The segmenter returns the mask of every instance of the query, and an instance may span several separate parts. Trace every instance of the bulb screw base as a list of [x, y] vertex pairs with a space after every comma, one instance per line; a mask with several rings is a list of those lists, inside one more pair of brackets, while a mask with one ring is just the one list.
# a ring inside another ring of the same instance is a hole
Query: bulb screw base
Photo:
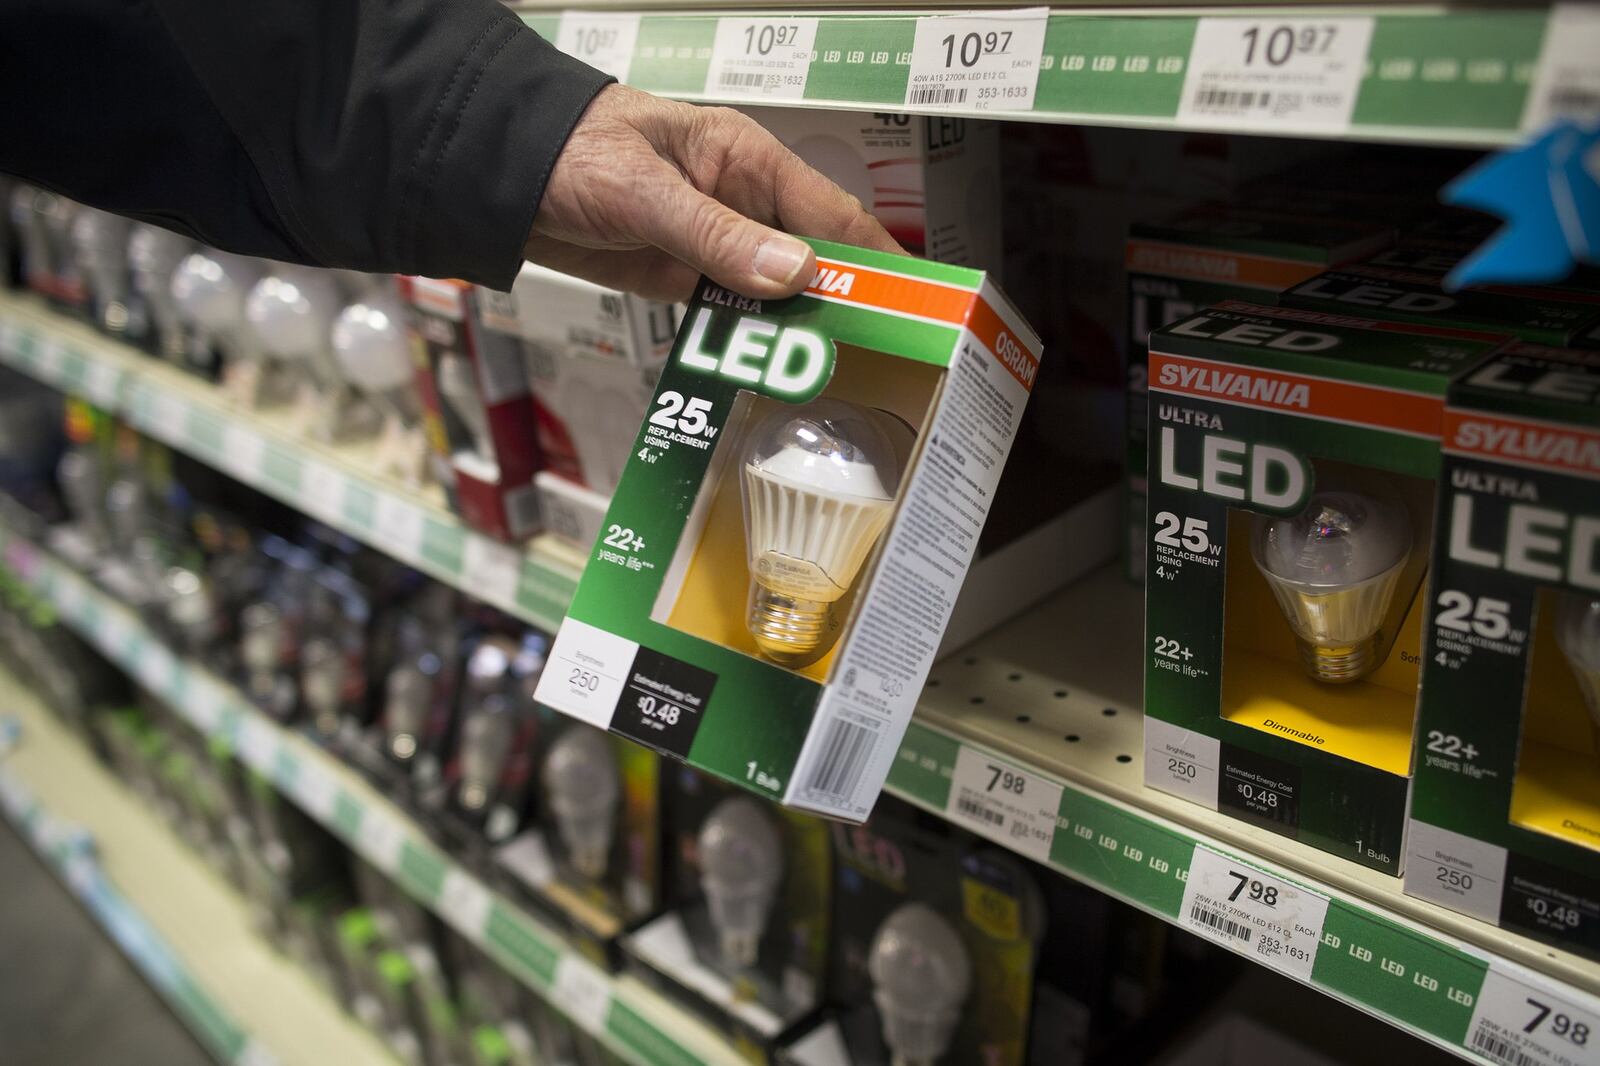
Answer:
[[1296, 640], [1304, 668], [1313, 679], [1329, 684], [1347, 684], [1363, 679], [1375, 670], [1381, 663], [1379, 652], [1381, 634], [1375, 634], [1356, 643], [1335, 645], [1320, 645], [1303, 640]]
[[723, 958], [728, 966], [740, 970], [747, 969], [755, 965], [759, 957], [760, 935], [759, 931], [733, 930], [724, 929], [719, 932], [719, 944]]
[[779, 665], [792, 668], [808, 665], [818, 660], [827, 649], [828, 603], [780, 595], [757, 583], [748, 618], [748, 626], [758, 648], [762, 654]]

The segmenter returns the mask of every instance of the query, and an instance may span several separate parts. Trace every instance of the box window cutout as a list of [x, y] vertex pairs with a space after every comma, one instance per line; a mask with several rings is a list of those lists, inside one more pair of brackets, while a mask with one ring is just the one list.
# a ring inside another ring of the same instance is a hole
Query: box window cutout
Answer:
[[1511, 824], [1600, 852], [1600, 748], [1597, 743], [1598, 724], [1586, 699], [1585, 685], [1598, 685], [1580, 643], [1592, 644], [1600, 635], [1600, 619], [1580, 617], [1596, 596], [1546, 588], [1539, 590], [1527, 691], [1510, 809]]
[[[1309, 499], [1326, 509], [1282, 518], [1235, 509], [1229, 511], [1222, 687], [1219, 714], [1226, 720], [1400, 776], [1409, 775], [1420, 660], [1421, 623], [1426, 611], [1427, 531], [1430, 527], [1434, 492], [1432, 482], [1318, 459]], [[1313, 670], [1335, 679], [1345, 673], [1365, 673], [1358, 680], [1342, 681], [1313, 678]], [[1263, 547], [1265, 523], [1272, 523], [1272, 547]]]
[[[799, 418], [810, 405], [789, 405], [742, 390], [728, 422], [717, 439], [711, 468], [703, 481], [649, 617], [654, 621], [753, 657], [776, 661], [759, 646], [751, 624], [754, 600], [745, 514], [747, 493], [769, 489], [785, 496], [751, 501], [750, 506], [766, 508], [757, 523], [787, 525], [778, 539], [793, 550], [773, 553], [779, 565], [793, 568], [789, 586], [799, 590], [833, 564], [848, 567], [869, 539], [873, 542], [846, 590], [823, 611], [797, 614], [797, 626], [813, 621], [825, 629], [813, 637], [826, 651], [813, 661], [787, 664], [799, 674], [820, 682], [829, 679], [833, 655], [852, 618], [856, 590], [864, 586], [875, 564], [888, 517], [905, 493], [904, 480], [898, 482], [884, 520], [874, 523], [862, 507], [783, 492], [747, 472], [748, 459], [758, 437], [773, 428], [774, 415], [789, 407]], [[933, 409], [942, 375], [938, 367], [841, 344], [832, 377], [816, 402], [843, 401], [867, 412], [890, 453], [895, 474], [907, 471]], [[846, 525], [856, 528], [855, 544], [823, 543], [827, 537], [802, 537], [801, 523]], [[813, 603], [825, 603], [829, 592], [820, 588]]]

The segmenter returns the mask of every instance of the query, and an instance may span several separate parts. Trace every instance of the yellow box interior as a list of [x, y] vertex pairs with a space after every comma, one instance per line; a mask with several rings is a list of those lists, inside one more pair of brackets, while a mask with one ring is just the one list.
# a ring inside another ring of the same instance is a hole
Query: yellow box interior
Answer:
[[[1391, 640], [1382, 665], [1365, 679], [1347, 684], [1328, 684], [1311, 679], [1302, 667], [1293, 633], [1253, 559], [1249, 541], [1254, 515], [1242, 510], [1231, 511], [1228, 525], [1224, 652], [1220, 714], [1225, 719], [1285, 741], [1346, 758], [1400, 776], [1410, 776], [1413, 733], [1421, 662], [1422, 621], [1427, 613], [1427, 541], [1432, 519], [1433, 484], [1421, 479], [1392, 476], [1387, 479], [1398, 490], [1410, 514], [1414, 546], [1382, 632]], [[1341, 463], [1317, 462], [1318, 477], [1335, 475], [1346, 468]], [[1323, 738], [1322, 745], [1269, 726], [1268, 722]]]
[[1539, 594], [1516, 774], [1514, 778], [1510, 819], [1513, 824], [1600, 852], [1600, 752], [1597, 748], [1595, 730], [1574, 675], [1557, 642], [1555, 627], [1558, 596], [1552, 589]]
[[[780, 402], [751, 395], [748, 409], [736, 428], [730, 421], [718, 446], [730, 450], [729, 461], [721, 464], [719, 476], [708, 477], [701, 489], [702, 498], [710, 494], [708, 511], [698, 539], [681, 541], [673, 565], [676, 570], [686, 552], [691, 554], [663, 619], [659, 607], [652, 617], [675, 628], [755, 657], [760, 657], [747, 625], [749, 576], [741, 491], [741, 456], [751, 433]], [[944, 372], [942, 368], [857, 347], [838, 345], [834, 373], [821, 395], [890, 412], [920, 432], [928, 418]], [[849, 593], [835, 604], [830, 616], [835, 627], [844, 628], [851, 616], [856, 593], [875, 566], [876, 550], [864, 565]], [[820, 660], [796, 671], [819, 682], [826, 681], [841, 634], [836, 634], [832, 648]], [[906, 465], [916, 448], [902, 456], [901, 493], [908, 479]]]

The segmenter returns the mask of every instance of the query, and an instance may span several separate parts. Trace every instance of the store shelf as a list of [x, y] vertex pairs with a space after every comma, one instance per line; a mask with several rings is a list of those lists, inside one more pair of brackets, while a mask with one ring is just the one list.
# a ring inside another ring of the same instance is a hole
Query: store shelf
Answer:
[[10, 676], [0, 674], [0, 697], [8, 721], [16, 724], [14, 746], [0, 757], [0, 808], [218, 1062], [243, 1066], [307, 1066], [335, 1061], [347, 1066], [394, 1066], [394, 1061], [376, 1038], [358, 1026], [293, 962], [272, 949], [252, 930], [245, 902], [191, 851]]
[[[1215, 130], [1488, 146], [1519, 140], [1531, 89], [1538, 86], [1549, 15], [1545, 9], [1375, 5], [1180, 8], [1153, 5], [1052, 11], [1048, 17], [1031, 108], [985, 112], [994, 117], [1026, 121], [1194, 130]], [[670, 8], [622, 17], [621, 12], [560, 12], [542, 4], [523, 7], [522, 18], [536, 31], [642, 89], [685, 100], [731, 104], [761, 103], [874, 111], [930, 111], [927, 106], [907, 106], [907, 88], [918, 19], [952, 12], [841, 13], [824, 5], [798, 9], [774, 5], [729, 16], [691, 9], [701, 5], [673, 3]], [[1287, 18], [1371, 20], [1371, 34], [1346, 125], [1260, 114], [1209, 122], [1182, 101], [1201, 21], [1236, 17], [1270, 30]], [[751, 19], [816, 20], [814, 54], [804, 72], [803, 92], [790, 99], [756, 98], [752, 89], [724, 90], [712, 70], [719, 21]], [[983, 6], [973, 14], [990, 17], [996, 9]], [[621, 25], [623, 37], [609, 36]]]
[[[204, 670], [175, 656], [134, 614], [32, 542], [0, 528], [0, 564], [53, 605], [62, 620], [164, 700], [205, 735], [221, 739], [245, 762], [332, 832], [464, 936], [483, 947], [505, 967], [574, 1022], [630, 1062], [646, 1066], [730, 1066], [743, 1062], [716, 1033], [697, 1023], [634, 979], [609, 975], [570, 948], [562, 938], [493, 891], [438, 849], [414, 822], [332, 754], [260, 713], [236, 689]], [[329, 1054], [315, 1061], [341, 1061]]]
[[526, 550], [515, 549], [467, 529], [447, 508], [441, 491], [428, 493], [374, 475], [370, 453], [359, 447], [335, 447], [308, 440], [271, 416], [231, 405], [219, 389], [160, 360], [116, 342], [24, 295], [0, 292], [0, 363], [117, 413], [145, 433], [408, 564], [538, 626], [553, 630], [565, 615], [584, 556], [552, 537], [537, 537]]

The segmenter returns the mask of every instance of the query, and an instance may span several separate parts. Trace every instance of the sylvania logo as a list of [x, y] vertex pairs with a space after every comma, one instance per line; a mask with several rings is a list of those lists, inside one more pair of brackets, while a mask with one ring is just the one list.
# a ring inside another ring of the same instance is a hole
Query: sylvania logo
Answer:
[[1160, 386], [1185, 392], [1240, 399], [1280, 407], [1309, 410], [1311, 398], [1309, 385], [1273, 377], [1231, 370], [1166, 363], [1160, 367], [1157, 380]]

